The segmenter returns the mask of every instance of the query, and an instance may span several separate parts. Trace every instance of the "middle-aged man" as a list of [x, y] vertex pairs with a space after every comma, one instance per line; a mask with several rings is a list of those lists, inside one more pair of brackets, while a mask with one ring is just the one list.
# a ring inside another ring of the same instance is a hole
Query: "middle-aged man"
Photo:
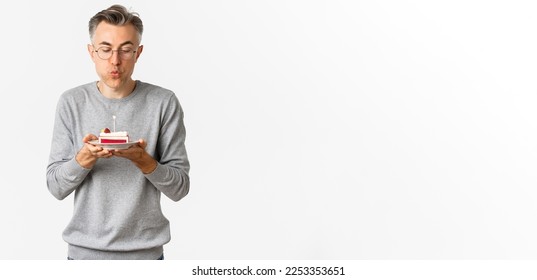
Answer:
[[[132, 79], [134, 67], [143, 50], [141, 43], [143, 24], [138, 14], [129, 12], [124, 6], [115, 5], [98, 13], [90, 19], [89, 28], [91, 42], [88, 46], [88, 52], [95, 65], [99, 80], [69, 90], [62, 94], [57, 105], [47, 176], [47, 186], [52, 195], [61, 200], [75, 191], [73, 216], [63, 233], [63, 238], [68, 244], [68, 259], [163, 259], [163, 245], [170, 241], [170, 225], [161, 210], [160, 199], [162, 193], [174, 201], [178, 201], [189, 193], [189, 163], [185, 147], [185, 131], [182, 109], [175, 94], [171, 91], [151, 84]], [[128, 133], [131, 139], [140, 139], [134, 144], [117, 145], [115, 150], [95, 142], [101, 129], [113, 126]]]

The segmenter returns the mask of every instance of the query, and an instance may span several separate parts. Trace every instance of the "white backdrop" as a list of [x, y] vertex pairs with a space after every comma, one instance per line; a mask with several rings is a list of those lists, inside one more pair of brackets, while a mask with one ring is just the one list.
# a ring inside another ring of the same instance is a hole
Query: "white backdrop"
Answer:
[[[177, 204], [163, 197], [164, 212], [172, 225], [172, 240], [164, 249], [168, 259], [537, 259], [537, 119], [535, 78], [537, 74], [537, 4], [533, 1], [394, 1], [286, 0], [258, 1], [154, 1], [122, 1], [140, 14], [145, 25], [143, 53], [135, 69], [134, 78], [169, 88], [177, 94], [185, 112], [188, 151], [191, 162], [191, 193]], [[60, 235], [71, 216], [73, 196], [58, 202], [47, 190], [45, 176], [56, 102], [64, 90], [98, 79], [87, 53], [87, 20], [114, 1], [18, 1], [2, 6], [0, 57], [1, 88], [0, 121], [3, 140], [0, 206], [1, 220], [0, 259], [66, 259], [66, 246]]]

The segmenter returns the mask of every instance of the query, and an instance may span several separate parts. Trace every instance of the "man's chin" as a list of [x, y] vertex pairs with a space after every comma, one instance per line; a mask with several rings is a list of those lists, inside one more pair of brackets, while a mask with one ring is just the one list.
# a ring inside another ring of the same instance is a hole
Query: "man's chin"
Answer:
[[119, 79], [108, 79], [103, 81], [104, 83], [108, 88], [116, 90], [119, 89], [125, 84], [124, 81], [118, 78]]

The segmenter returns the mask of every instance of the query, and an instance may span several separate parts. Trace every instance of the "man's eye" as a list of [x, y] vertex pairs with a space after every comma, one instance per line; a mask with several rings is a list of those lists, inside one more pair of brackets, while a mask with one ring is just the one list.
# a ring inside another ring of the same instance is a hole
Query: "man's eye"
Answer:
[[120, 52], [123, 53], [129, 53], [133, 51], [130, 49], [121, 49]]
[[100, 49], [99, 51], [103, 53], [110, 53], [112, 50], [108, 48], [104, 48], [106, 49]]

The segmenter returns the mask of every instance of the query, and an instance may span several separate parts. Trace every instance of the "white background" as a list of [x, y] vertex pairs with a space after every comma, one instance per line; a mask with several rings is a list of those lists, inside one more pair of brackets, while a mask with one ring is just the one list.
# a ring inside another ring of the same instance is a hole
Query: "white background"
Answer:
[[[121, 3], [139, 13], [144, 21], [144, 50], [133, 77], [174, 90], [184, 108], [187, 131], [187, 147], [191, 164], [191, 194], [176, 204], [163, 196], [164, 213], [172, 224], [172, 241], [165, 246], [166, 259], [533, 259], [537, 257], [537, 109], [535, 78], [537, 74], [537, 5], [532, 1], [306, 1], [290, 0], [254, 1], [126, 1]], [[1, 88], [0, 119], [2, 142], [0, 177], [0, 259], [66, 259], [66, 244], [60, 237], [71, 216], [73, 195], [59, 202], [47, 190], [45, 177], [56, 103], [64, 90], [98, 79], [85, 47], [89, 40], [86, 24], [91, 16], [114, 3], [109, 1], [18, 1], [2, 6], [0, 57]]]

